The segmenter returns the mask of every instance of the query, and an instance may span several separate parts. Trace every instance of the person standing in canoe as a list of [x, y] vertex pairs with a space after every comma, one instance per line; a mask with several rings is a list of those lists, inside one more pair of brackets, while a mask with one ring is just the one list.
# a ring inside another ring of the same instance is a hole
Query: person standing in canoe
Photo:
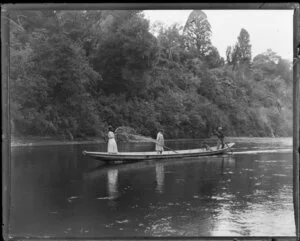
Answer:
[[160, 153], [161, 155], [164, 150], [164, 143], [163, 130], [159, 130], [158, 134], [157, 132], [156, 145], [155, 150], [159, 153]]
[[114, 134], [112, 126], [109, 126], [108, 129], [109, 130], [108, 135], [108, 147], [107, 151], [110, 153], [117, 153], [118, 151], [117, 144], [115, 140], [115, 134]]
[[224, 140], [224, 134], [222, 130], [223, 130], [222, 127], [218, 127], [218, 129], [214, 132], [214, 136], [215, 134], [218, 138], [217, 149], [220, 149], [220, 145], [222, 149], [223, 149], [225, 145]]

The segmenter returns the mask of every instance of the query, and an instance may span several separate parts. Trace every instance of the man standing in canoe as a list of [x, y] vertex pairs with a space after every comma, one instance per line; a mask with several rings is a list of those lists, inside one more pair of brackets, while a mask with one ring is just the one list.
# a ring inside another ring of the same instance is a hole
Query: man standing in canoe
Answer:
[[108, 152], [111, 153], [117, 153], [118, 151], [117, 144], [115, 140], [115, 134], [114, 134], [112, 126], [109, 126], [108, 129], [109, 130], [108, 135]]
[[160, 129], [158, 133], [157, 132], [156, 145], [155, 149], [159, 154], [163, 154], [162, 153], [164, 150], [164, 143], [163, 130]]
[[220, 145], [222, 149], [225, 147], [224, 140], [224, 134], [222, 130], [222, 127], [218, 127], [218, 129], [214, 132], [214, 136], [215, 134], [218, 138], [217, 149], [220, 149]]

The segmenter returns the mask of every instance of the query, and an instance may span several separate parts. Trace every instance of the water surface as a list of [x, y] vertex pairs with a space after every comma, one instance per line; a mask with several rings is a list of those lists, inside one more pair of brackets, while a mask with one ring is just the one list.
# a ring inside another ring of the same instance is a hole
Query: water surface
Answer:
[[[12, 172], [11, 207], [9, 228], [12, 237], [95, 237], [148, 236], [295, 236], [295, 229], [292, 196], [292, 162], [291, 139], [280, 139], [269, 141], [250, 139], [248, 141], [237, 143], [232, 154], [221, 156], [178, 159], [159, 161], [146, 161], [137, 163], [116, 165], [104, 165], [81, 154], [83, 150], [103, 151], [107, 148], [103, 144], [18, 147], [13, 147], [11, 162]], [[119, 144], [119, 151], [153, 151], [154, 145], [150, 143], [136, 144]], [[168, 146], [175, 149], [186, 149], [199, 147], [200, 141], [167, 141]]]

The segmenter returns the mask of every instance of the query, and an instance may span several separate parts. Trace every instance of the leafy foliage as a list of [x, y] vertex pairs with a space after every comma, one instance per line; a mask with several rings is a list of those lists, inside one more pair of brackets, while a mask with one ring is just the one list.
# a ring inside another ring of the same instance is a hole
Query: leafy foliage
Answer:
[[242, 28], [239, 36], [238, 37], [239, 57], [239, 61], [242, 63], [250, 63], [251, 59], [251, 51], [250, 36], [248, 32], [244, 29]]
[[188, 19], [184, 28], [184, 33], [186, 36], [187, 42], [186, 40], [186, 45], [191, 51], [200, 56], [205, 56], [207, 51], [210, 46], [211, 48], [211, 27], [209, 23], [205, 14], [200, 10], [193, 10], [188, 18]]
[[248, 136], [287, 136], [292, 134], [292, 86], [291, 63], [270, 50], [251, 58], [251, 47], [249, 34], [245, 29], [241, 30], [237, 43], [227, 49], [225, 62], [211, 42], [211, 29], [206, 15], [201, 11], [193, 11], [183, 28], [177, 24], [169, 27], [157, 24], [155, 37], [151, 32], [149, 24], [140, 11], [122, 10], [71, 11], [24, 11], [14, 11], [10, 17], [10, 76], [11, 122], [13, 134], [22, 136], [35, 135], [62, 136], [69, 139], [96, 136], [105, 136], [107, 125], [132, 127], [140, 134], [155, 137], [157, 130], [163, 127], [166, 138], [195, 138], [211, 136], [214, 129], [220, 125], [225, 128], [227, 135]]
[[233, 65], [233, 69], [238, 65], [249, 65], [251, 61], [251, 51], [250, 36], [248, 32], [244, 29], [242, 28], [238, 37], [238, 39], [237, 43], [233, 46], [228, 46], [226, 50], [226, 54], [227, 62], [229, 65]]

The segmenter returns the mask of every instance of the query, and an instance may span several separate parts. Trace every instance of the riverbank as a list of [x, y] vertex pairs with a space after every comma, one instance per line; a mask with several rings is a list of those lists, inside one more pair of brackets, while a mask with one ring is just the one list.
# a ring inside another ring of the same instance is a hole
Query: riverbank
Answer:
[[90, 138], [80, 139], [70, 140], [61, 138], [47, 137], [26, 137], [28, 138], [22, 137], [11, 137], [11, 145], [12, 147], [21, 146], [39, 146], [58, 145], [67, 145], [84, 144], [101, 143], [105, 143], [105, 140], [102, 138]]
[[[71, 140], [62, 139], [50, 137], [37, 137], [19, 138], [15, 138], [11, 137], [11, 147], [26, 146], [39, 146], [62, 145], [69, 145], [84, 144], [88, 144], [107, 143], [103, 138], [90, 138]], [[227, 137], [225, 142], [229, 142], [248, 143], [250, 142], [261, 143], [283, 142], [288, 143], [292, 146], [292, 137], [273, 137], [275, 138], [269, 137]], [[166, 142], [182, 141], [187, 139], [166, 139]], [[208, 142], [216, 138], [202, 139], [193, 139], [198, 140], [208, 141]], [[130, 142], [134, 143], [139, 142], [148, 142], [146, 141], [135, 141], [131, 140]]]

